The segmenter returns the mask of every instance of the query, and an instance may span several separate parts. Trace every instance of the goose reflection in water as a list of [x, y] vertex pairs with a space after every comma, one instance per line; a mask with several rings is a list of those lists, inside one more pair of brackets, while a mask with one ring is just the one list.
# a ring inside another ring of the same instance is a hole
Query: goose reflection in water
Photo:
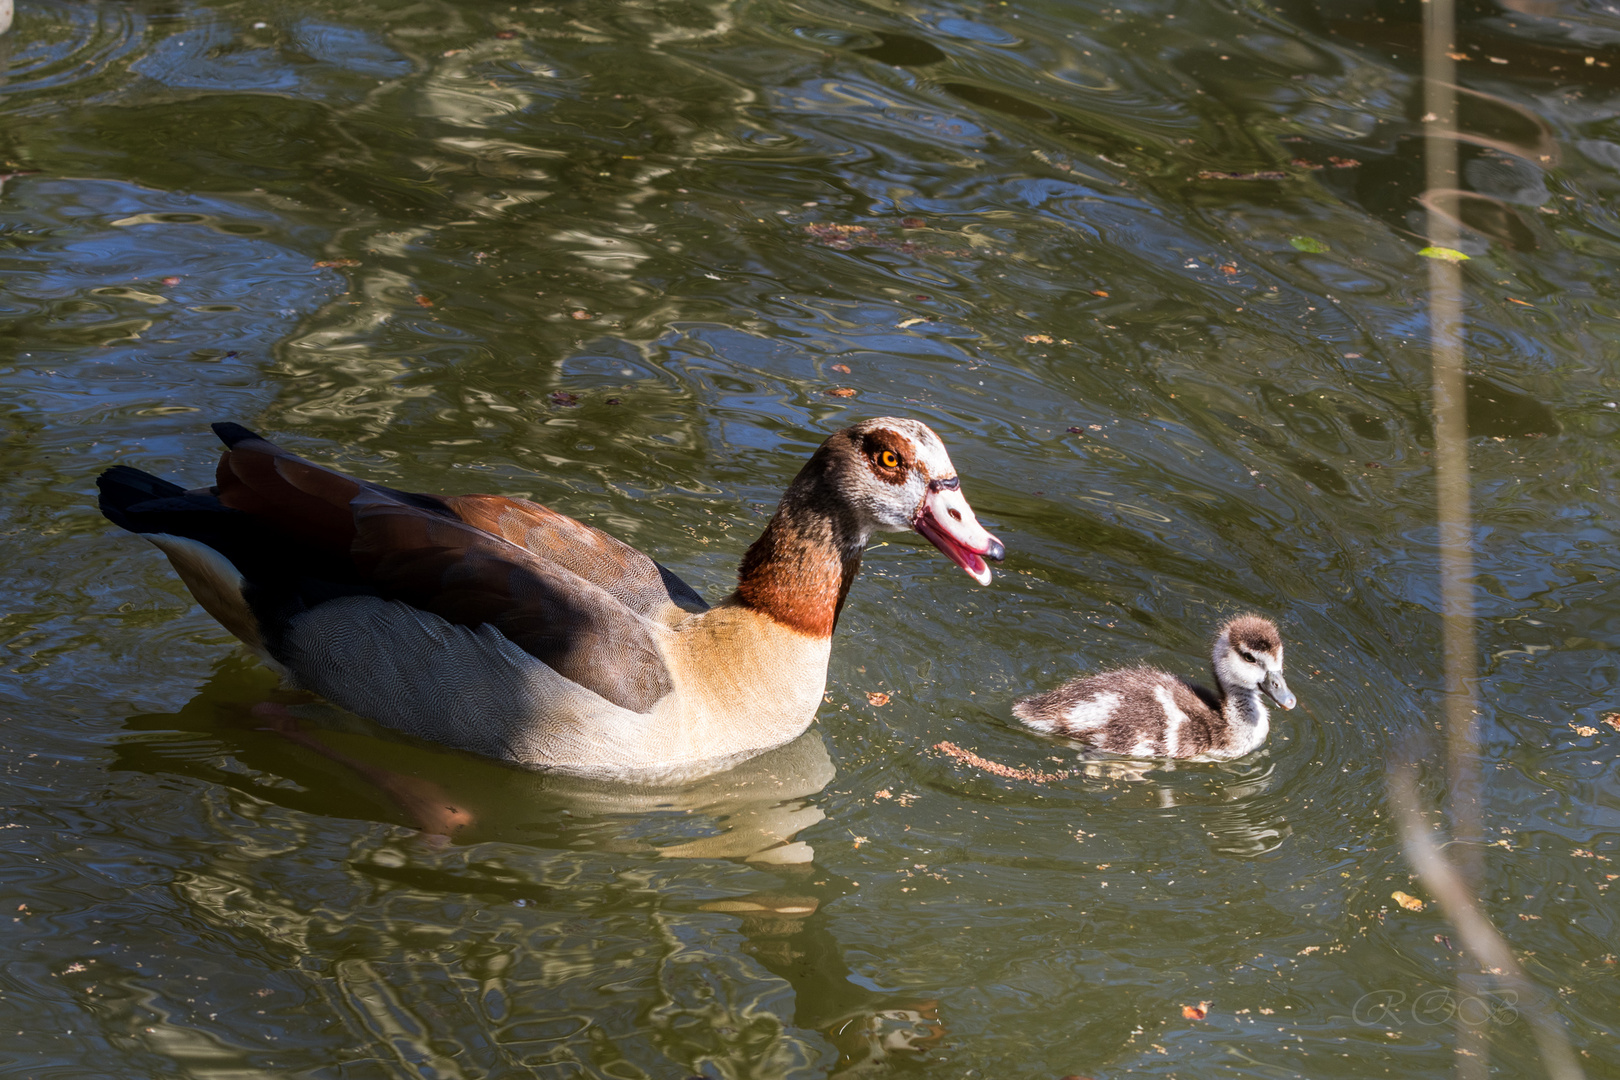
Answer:
[[[888, 992], [856, 981], [828, 924], [827, 904], [854, 891], [856, 883], [815, 866], [813, 847], [796, 835], [826, 816], [813, 800], [836, 773], [818, 729], [727, 771], [669, 787], [637, 786], [527, 770], [413, 741], [276, 684], [275, 676], [243, 654], [222, 658], [209, 682], [178, 712], [133, 716], [125, 724], [132, 733], [116, 749], [114, 767], [158, 775], [184, 775], [305, 814], [394, 823], [414, 832], [370, 845], [348, 864], [357, 874], [429, 895], [487, 898], [498, 906], [557, 906], [558, 889], [499, 859], [444, 860], [445, 855], [486, 843], [678, 859], [740, 860], [779, 877], [776, 887], [697, 903], [694, 911], [735, 916], [743, 953], [794, 989], [793, 1026], [822, 1034], [839, 1053], [831, 1076], [854, 1076], [875, 1068], [920, 1064], [945, 1035], [937, 1001], [914, 993]], [[292, 905], [271, 904], [279, 938], [303, 936], [285, 923], [304, 918]], [[193, 903], [206, 910], [223, 894], [200, 875], [189, 892]], [[698, 946], [718, 968], [736, 963], [722, 949]], [[243, 914], [234, 910], [216, 915], [235, 924]], [[681, 947], [689, 959], [695, 944], [686, 938]], [[364, 976], [380, 983], [380, 969]]]

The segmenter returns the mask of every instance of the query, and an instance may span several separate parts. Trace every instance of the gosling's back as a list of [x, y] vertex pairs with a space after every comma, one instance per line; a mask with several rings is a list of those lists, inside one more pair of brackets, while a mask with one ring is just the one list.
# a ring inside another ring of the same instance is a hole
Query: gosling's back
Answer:
[[1145, 666], [1111, 671], [1073, 680], [1049, 692], [1020, 699], [1012, 708], [1013, 715], [1035, 730], [1080, 741], [1097, 750], [1137, 758], [1183, 758], [1217, 754], [1229, 748], [1231, 733], [1221, 712], [1221, 701], [1210, 691], [1158, 669]]

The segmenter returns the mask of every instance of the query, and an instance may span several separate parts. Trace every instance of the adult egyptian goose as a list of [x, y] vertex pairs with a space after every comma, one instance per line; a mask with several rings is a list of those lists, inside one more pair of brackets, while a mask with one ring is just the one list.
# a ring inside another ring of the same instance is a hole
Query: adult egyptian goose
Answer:
[[983, 585], [992, 580], [985, 559], [1001, 560], [1004, 546], [977, 523], [943, 444], [928, 426], [911, 420], [880, 417], [838, 432], [824, 442], [790, 485], [764, 532], [742, 558], [737, 591], [711, 608], [669, 569], [596, 529], [523, 499], [487, 495], [439, 496], [406, 493], [353, 478], [299, 458], [234, 423], [212, 425], [226, 446], [212, 487], [189, 490], [128, 466], [113, 467], [98, 478], [102, 513], [161, 548], [201, 606], [294, 684], [397, 730], [484, 755], [591, 776], [676, 779], [711, 772], [792, 739], [808, 727], [823, 696], [832, 630], [872, 532], [916, 529]]
[[1260, 616], [1244, 615], [1223, 624], [1215, 640], [1212, 659], [1218, 694], [1150, 666], [1113, 670], [1071, 681], [1051, 691], [1019, 700], [1012, 708], [1013, 715], [1035, 730], [1080, 741], [1096, 751], [1134, 758], [1192, 758], [1223, 761], [1244, 756], [1262, 745], [1269, 734], [1269, 714], [1261, 695], [1262, 691], [1285, 711], [1297, 704], [1283, 677], [1283, 646], [1276, 624]]

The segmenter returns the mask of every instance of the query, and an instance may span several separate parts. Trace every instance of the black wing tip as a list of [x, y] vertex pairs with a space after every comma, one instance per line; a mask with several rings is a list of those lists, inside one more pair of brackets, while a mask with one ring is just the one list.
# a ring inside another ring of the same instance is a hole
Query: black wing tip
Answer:
[[122, 509], [147, 501], [184, 496], [185, 489], [176, 484], [131, 466], [115, 465], [102, 472], [97, 478], [96, 482], [100, 495], [100, 502], [104, 510], [110, 505], [115, 508]]
[[234, 446], [238, 443], [249, 440], [266, 441], [261, 436], [241, 425], [230, 421], [211, 423], [211, 429], [222, 442], [228, 447]]

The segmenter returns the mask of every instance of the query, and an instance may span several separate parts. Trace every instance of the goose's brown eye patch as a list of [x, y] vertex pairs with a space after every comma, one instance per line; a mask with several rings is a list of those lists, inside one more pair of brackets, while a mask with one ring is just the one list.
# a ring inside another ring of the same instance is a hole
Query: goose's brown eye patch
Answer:
[[907, 453], [909, 440], [889, 429], [876, 429], [866, 433], [864, 439], [864, 449], [869, 465], [875, 476], [889, 484], [901, 485], [906, 482], [910, 464]]

